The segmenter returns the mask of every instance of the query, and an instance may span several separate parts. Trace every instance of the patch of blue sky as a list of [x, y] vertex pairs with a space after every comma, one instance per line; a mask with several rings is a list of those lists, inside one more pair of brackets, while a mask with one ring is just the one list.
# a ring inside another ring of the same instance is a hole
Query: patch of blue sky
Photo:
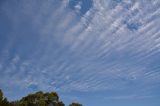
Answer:
[[[91, 0], [69, 0], [69, 5], [68, 3], [69, 8], [70, 8], [77, 13], [77, 15], [84, 16], [93, 6], [93, 1]], [[76, 11], [77, 11], [78, 12], [76, 12]]]
[[33, 92], [34, 91], [35, 92], [39, 90], [37, 85], [36, 84], [32, 84], [28, 86], [28, 90], [29, 89]]
[[121, 3], [122, 3], [123, 0], [111, 0], [110, 2], [109, 0], [109, 5], [110, 9], [114, 9], [115, 7]]
[[141, 24], [136, 22], [124, 22], [124, 23], [128, 29], [132, 31], [136, 31], [140, 28]]

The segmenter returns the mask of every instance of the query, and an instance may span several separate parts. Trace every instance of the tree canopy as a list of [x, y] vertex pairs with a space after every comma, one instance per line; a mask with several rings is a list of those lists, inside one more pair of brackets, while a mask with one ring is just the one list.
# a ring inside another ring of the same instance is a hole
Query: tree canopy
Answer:
[[[45, 93], [41, 91], [31, 94], [26, 95], [28, 96], [23, 97], [19, 100], [11, 102], [8, 101], [6, 97], [5, 99], [3, 96], [3, 93], [1, 89], [0, 90], [0, 106], [65, 106], [65, 105], [61, 100], [60, 102], [59, 97], [57, 93], [55, 92], [47, 92]], [[82, 106], [81, 104], [77, 103], [72, 103], [68, 106]]]
[[73, 103], [68, 106], [82, 106], [82, 104], [77, 103]]

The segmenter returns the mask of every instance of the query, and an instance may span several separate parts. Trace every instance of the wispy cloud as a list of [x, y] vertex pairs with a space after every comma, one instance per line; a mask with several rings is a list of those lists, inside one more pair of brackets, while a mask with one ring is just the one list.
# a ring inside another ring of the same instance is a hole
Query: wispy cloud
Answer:
[[66, 0], [58, 1], [54, 0], [42, 1], [38, 3], [35, 1], [27, 1], [14, 1], [12, 5], [9, 1], [4, 2], [1, 8], [1, 12], [12, 22], [8, 24], [12, 26], [12, 27], [8, 35], [8, 41], [6, 45], [3, 49], [2, 54], [7, 52], [6, 56], [1, 55], [0, 64], [1, 64], [0, 71], [2, 80], [0, 80], [0, 85], [4, 88], [18, 86], [22, 89], [28, 89], [33, 87], [37, 89], [50, 90], [54, 88], [59, 91], [102, 91], [110, 89], [116, 90], [117, 89], [138, 89], [144, 86], [147, 88], [154, 84], [158, 84], [155, 88], [159, 86], [160, 76], [159, 67], [160, 38], [159, 40], [160, 35], [159, 28], [160, 21], [159, 17], [160, 13], [160, 2], [155, 0], [147, 1], [141, 1], [137, 0], [133, 1], [120, 0], [119, 2], [115, 0], [105, 1], [107, 0], [93, 0], [93, 4], [83, 15], [79, 15], [75, 12], [81, 12], [82, 10], [83, 0], [75, 5], [76, 10], [72, 10], [66, 5], [70, 4]]

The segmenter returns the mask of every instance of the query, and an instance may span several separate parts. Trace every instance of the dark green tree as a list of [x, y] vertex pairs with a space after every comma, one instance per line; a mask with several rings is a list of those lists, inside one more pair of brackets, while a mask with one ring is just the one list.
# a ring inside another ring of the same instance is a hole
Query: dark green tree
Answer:
[[3, 99], [3, 93], [1, 89], [0, 90], [0, 101], [4, 100]]
[[2, 90], [0, 88], [0, 106], [15, 106], [6, 99], [8, 98], [4, 98]]
[[[28, 95], [17, 101], [10, 102], [7, 100], [8, 99], [3, 97], [3, 93], [1, 89], [0, 91], [0, 106], [65, 106], [65, 104], [61, 101], [59, 101], [59, 97], [57, 93], [55, 92], [50, 92], [44, 93], [41, 91], [31, 94]], [[81, 104], [77, 103], [73, 103], [68, 106], [82, 106]]]
[[58, 106], [65, 106], [65, 104], [61, 101], [62, 102], [58, 102]]
[[73, 103], [68, 106], [82, 106], [82, 104], [77, 103]]

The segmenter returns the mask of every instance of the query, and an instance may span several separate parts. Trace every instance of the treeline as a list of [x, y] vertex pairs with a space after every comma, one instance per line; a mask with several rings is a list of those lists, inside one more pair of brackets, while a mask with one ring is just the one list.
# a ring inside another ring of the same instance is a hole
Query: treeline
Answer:
[[[27, 95], [29, 96], [24, 97], [19, 100], [11, 102], [8, 101], [6, 97], [5, 99], [2, 91], [0, 88], [0, 106], [65, 106], [65, 105], [61, 100], [60, 102], [59, 97], [57, 93], [55, 92], [47, 92], [45, 93], [41, 91], [31, 94]], [[72, 103], [68, 106], [82, 106], [82, 104], [76, 103]]]

